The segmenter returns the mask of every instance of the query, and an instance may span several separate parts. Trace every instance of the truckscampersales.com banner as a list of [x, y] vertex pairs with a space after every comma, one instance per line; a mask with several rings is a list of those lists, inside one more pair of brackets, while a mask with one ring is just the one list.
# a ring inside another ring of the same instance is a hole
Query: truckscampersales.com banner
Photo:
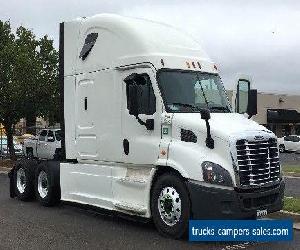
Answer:
[[293, 224], [291, 220], [189, 220], [189, 240], [192, 241], [248, 241], [257, 242], [280, 241], [288, 241], [292, 240], [293, 236]]

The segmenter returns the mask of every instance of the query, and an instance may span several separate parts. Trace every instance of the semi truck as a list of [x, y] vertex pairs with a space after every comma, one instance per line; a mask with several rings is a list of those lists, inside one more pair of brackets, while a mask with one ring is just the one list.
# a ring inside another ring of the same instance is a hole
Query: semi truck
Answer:
[[62, 146], [60, 159], [51, 161], [35, 160], [24, 160], [17, 163], [10, 173], [10, 196], [25, 200], [36, 198], [43, 206], [53, 206], [61, 201], [114, 211], [152, 220], [160, 233], [168, 237], [179, 238], [187, 233], [189, 219], [251, 219], [280, 210], [283, 205], [284, 185], [278, 151], [277, 138], [271, 131], [250, 119], [256, 114], [257, 94], [249, 77], [240, 77], [237, 82], [231, 105], [218, 72], [218, 68], [201, 48], [198, 42], [184, 32], [161, 23], [109, 14], [102, 14], [60, 23], [59, 61], [59, 69], [62, 98]]

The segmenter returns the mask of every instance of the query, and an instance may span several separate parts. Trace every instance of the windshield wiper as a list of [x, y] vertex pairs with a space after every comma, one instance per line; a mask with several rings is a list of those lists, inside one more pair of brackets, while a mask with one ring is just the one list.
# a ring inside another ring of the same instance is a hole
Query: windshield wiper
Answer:
[[176, 102], [171, 104], [174, 105], [186, 107], [191, 107], [189, 108], [195, 109], [199, 111], [201, 110], [196, 106], [191, 104], [183, 103]]
[[226, 106], [227, 107], [221, 106], [209, 106], [210, 109], [214, 110], [218, 110], [231, 112], [229, 108]]

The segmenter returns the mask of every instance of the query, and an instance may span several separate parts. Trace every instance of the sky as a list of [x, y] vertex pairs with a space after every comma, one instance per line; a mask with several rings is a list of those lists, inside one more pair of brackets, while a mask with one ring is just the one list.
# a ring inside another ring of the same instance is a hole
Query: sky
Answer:
[[71, 20], [78, 17], [89, 16], [101, 13], [114, 13], [132, 17], [136, 17], [163, 22], [182, 29], [193, 36], [198, 41], [209, 56], [217, 65], [226, 88], [232, 89], [239, 74], [249, 75], [253, 80], [253, 86], [261, 92], [293, 94], [300, 94], [300, 1], [294, 0], [209, 0], [171, 0], [155, 0], [151, 1], [139, 0], [87, 0], [83, 1], [75, 0], [25, 0], [0, 0], [0, 20], [10, 20], [11, 24], [14, 29], [20, 25], [30, 29], [39, 37], [48, 34], [50, 38], [54, 39], [55, 46], [58, 47], [58, 30], [60, 22]]

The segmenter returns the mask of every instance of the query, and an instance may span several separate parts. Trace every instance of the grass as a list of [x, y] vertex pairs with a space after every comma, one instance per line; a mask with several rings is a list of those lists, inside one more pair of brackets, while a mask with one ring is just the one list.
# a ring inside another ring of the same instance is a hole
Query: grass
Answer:
[[298, 174], [300, 175], [300, 166], [294, 165], [287, 165], [283, 166], [283, 172], [287, 174], [289, 173], [293, 173]]
[[283, 210], [296, 213], [300, 213], [300, 198], [293, 198], [285, 197], [284, 200], [284, 206]]

